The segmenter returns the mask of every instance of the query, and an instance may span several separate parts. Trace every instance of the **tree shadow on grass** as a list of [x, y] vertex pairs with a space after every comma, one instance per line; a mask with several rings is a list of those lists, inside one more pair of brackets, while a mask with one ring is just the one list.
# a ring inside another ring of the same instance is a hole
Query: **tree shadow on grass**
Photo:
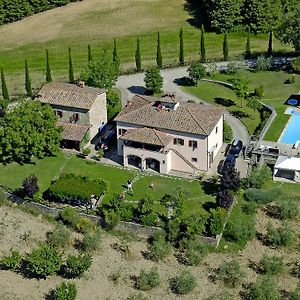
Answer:
[[240, 118], [249, 118], [249, 114], [246, 113], [241, 110], [235, 110], [230, 113], [235, 117]]
[[227, 107], [235, 106], [236, 104], [233, 100], [224, 98], [222, 97], [218, 97], [214, 98], [216, 104], [217, 104]]

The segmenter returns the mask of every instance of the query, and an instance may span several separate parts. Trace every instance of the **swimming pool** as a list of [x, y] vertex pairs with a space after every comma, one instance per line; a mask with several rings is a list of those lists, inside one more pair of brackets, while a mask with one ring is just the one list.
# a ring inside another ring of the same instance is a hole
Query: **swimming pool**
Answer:
[[297, 141], [298, 139], [300, 142], [300, 112], [297, 112], [292, 109], [288, 109], [290, 110], [288, 111], [291, 115], [290, 119], [280, 140], [280, 143], [285, 144], [295, 144]]

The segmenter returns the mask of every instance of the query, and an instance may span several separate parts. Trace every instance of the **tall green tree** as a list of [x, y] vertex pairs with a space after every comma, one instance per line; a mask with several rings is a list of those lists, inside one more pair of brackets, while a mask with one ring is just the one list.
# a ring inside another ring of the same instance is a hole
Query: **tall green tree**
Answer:
[[299, 7], [290, 13], [285, 16], [283, 21], [279, 27], [276, 32], [276, 36], [280, 41], [281, 43], [290, 44], [295, 48], [295, 51], [300, 52], [300, 17], [299, 19], [300, 13], [300, 7]]
[[160, 71], [158, 67], [153, 67], [149, 69], [148, 69], [145, 74], [145, 80], [144, 78], [146, 88], [152, 92], [152, 93], [159, 94], [161, 91], [163, 84], [163, 79], [160, 73]]
[[142, 67], [141, 56], [140, 39], [138, 37], [137, 39], [137, 44], [135, 56], [136, 67], [138, 71], [141, 71]]
[[227, 33], [226, 31], [224, 35], [223, 46], [223, 57], [226, 62], [228, 59], [229, 52], [228, 45], [228, 38]]
[[248, 97], [249, 93], [248, 82], [245, 78], [240, 77], [236, 77], [230, 80], [233, 85], [233, 90], [238, 98], [240, 99], [241, 103], [241, 108], [243, 108], [243, 101]]
[[46, 82], [52, 82], [51, 70], [50, 68], [49, 57], [49, 53], [47, 48], [46, 50]]
[[200, 60], [201, 62], [205, 62], [206, 61], [206, 57], [205, 40], [205, 34], [204, 25], [202, 25], [201, 28], [200, 45]]
[[253, 96], [254, 97], [249, 97], [247, 101], [247, 107], [251, 108], [252, 110], [253, 108], [254, 115], [253, 113], [253, 118], [254, 120], [255, 112], [260, 110], [262, 108], [262, 104], [261, 103], [258, 99], [257, 97]]
[[69, 83], [73, 83], [75, 81], [74, 74], [73, 65], [72, 60], [71, 49], [69, 46], [68, 50], [69, 54]]
[[114, 42], [113, 53], [113, 57], [112, 59], [114, 63], [118, 63], [119, 65], [119, 59], [118, 55], [117, 46], [116, 40], [114, 37]]
[[226, 32], [234, 30], [237, 27], [241, 25], [242, 21], [241, 9], [244, 1], [242, 0], [215, 0], [213, 1], [207, 1], [211, 3], [210, 5], [209, 16], [211, 21], [211, 25], [212, 29], [213, 29], [219, 33], [222, 32]]
[[29, 73], [28, 64], [26, 59], [25, 61], [25, 87], [27, 95], [31, 97], [32, 95], [32, 90], [31, 81]]
[[181, 27], [179, 35], [180, 40], [180, 44], [179, 59], [180, 65], [184, 65], [184, 47], [183, 34], [183, 30]]
[[92, 59], [92, 54], [91, 47], [92, 46], [88, 45], [88, 62], [91, 62], [93, 58]]
[[0, 161], [8, 163], [14, 161], [20, 163], [30, 163], [35, 158], [39, 158], [41, 159], [47, 156], [51, 156], [58, 152], [61, 140], [61, 129], [56, 127], [56, 118], [50, 106], [41, 104], [39, 101], [25, 101], [22, 102], [10, 112], [6, 114], [3, 126], [0, 126]]
[[157, 35], [157, 49], [156, 58], [157, 66], [160, 68], [164, 67], [163, 66], [162, 54], [161, 49], [160, 34], [160, 32], [158, 32]]
[[268, 55], [272, 55], [273, 51], [273, 33], [271, 30], [269, 33], [268, 47], [267, 51]]
[[251, 49], [250, 34], [250, 30], [248, 30], [247, 40], [246, 43], [245, 58], [248, 59], [251, 57]]
[[7, 86], [5, 77], [3, 68], [1, 68], [1, 76], [2, 92], [2, 96], [4, 100], [6, 103], [7, 105], [10, 100], [9, 94]]
[[81, 79], [85, 81], [88, 86], [92, 86], [102, 88], [109, 89], [113, 87], [117, 79], [119, 70], [119, 66], [117, 62], [113, 62], [110, 56], [104, 51], [101, 56], [99, 61], [91, 61], [85, 69], [80, 75]]

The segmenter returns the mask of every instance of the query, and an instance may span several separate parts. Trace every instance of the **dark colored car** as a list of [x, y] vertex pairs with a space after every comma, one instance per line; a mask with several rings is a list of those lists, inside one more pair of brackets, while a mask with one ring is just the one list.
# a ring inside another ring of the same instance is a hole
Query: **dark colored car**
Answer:
[[222, 172], [223, 173], [226, 168], [228, 168], [235, 167], [236, 159], [236, 158], [233, 154], [229, 154], [226, 158], [223, 165]]
[[229, 155], [235, 155], [233, 156], [238, 157], [243, 148], [243, 142], [241, 140], [237, 139], [235, 139], [232, 143], [229, 151]]
[[116, 131], [117, 130], [113, 129], [106, 132], [101, 136], [100, 141], [96, 144], [95, 149], [96, 150], [102, 149], [105, 151], [109, 150], [110, 148], [116, 141], [117, 136]]

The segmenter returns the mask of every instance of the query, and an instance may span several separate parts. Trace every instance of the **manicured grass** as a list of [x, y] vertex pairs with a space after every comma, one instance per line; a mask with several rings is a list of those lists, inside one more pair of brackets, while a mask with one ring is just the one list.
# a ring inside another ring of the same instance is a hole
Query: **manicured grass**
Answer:
[[190, 93], [206, 102], [219, 105], [219, 100], [220, 98], [228, 100], [233, 102], [231, 106], [226, 106], [227, 110], [233, 113], [243, 113], [244, 116], [240, 117], [241, 121], [245, 124], [250, 134], [253, 134], [256, 128], [260, 122], [259, 114], [246, 106], [246, 101], [243, 101], [243, 108], [241, 108], [241, 102], [236, 96], [234, 92], [230, 89], [220, 85], [213, 83], [205, 82], [201, 82], [195, 87], [185, 87], [184, 90], [189, 93]]
[[38, 183], [40, 187], [41, 192], [44, 192], [50, 185], [51, 181], [55, 179], [55, 177], [59, 175], [60, 171], [64, 166], [67, 159], [62, 152], [55, 157], [51, 157], [36, 161], [36, 164], [31, 164], [21, 165], [14, 163], [8, 165], [4, 165], [0, 164], [0, 184], [5, 186], [11, 189], [16, 189], [21, 187], [23, 181], [27, 176], [31, 174], [35, 174], [38, 178]]
[[[8, 84], [11, 94], [16, 95], [24, 94], [24, 59], [28, 60], [33, 86], [37, 90], [45, 80], [45, 48], [49, 49], [53, 80], [68, 80], [68, 46], [72, 48], [73, 63], [76, 76], [78, 76], [87, 63], [87, 44], [91, 45], [94, 59], [98, 58], [100, 53], [104, 48], [111, 53], [113, 45], [113, 38], [117, 39], [118, 52], [123, 69], [135, 68], [136, 37], [140, 37], [141, 43], [142, 63], [144, 67], [155, 64], [157, 30], [161, 32], [161, 42], [163, 58], [163, 64], [168, 65], [178, 62], [179, 46], [179, 29], [183, 28], [184, 34], [185, 60], [190, 61], [199, 59], [199, 29], [192, 26], [186, 21], [191, 17], [184, 8], [185, 0], [161, 0], [151, 1], [117, 0], [112, 2], [101, 0], [87, 0], [37, 15], [16, 23], [0, 27], [0, 64], [6, 72]], [[208, 59], [222, 59], [222, 47], [223, 35], [212, 33], [206, 33], [206, 54]], [[242, 55], [245, 50], [246, 38], [247, 33], [231, 33], [228, 35], [229, 53], [230, 58]], [[268, 35], [251, 35], [251, 49], [253, 54], [267, 51]], [[293, 50], [290, 46], [282, 45], [274, 38], [274, 49], [279, 52], [289, 52]]]
[[[285, 80], [292, 76], [283, 71], [265, 71], [259, 72], [243, 71], [238, 74], [238, 76], [242, 76], [248, 80], [250, 90], [253, 91], [256, 87], [263, 86], [264, 90], [264, 96], [261, 101], [266, 104], [276, 109], [277, 115], [270, 128], [265, 135], [264, 139], [273, 141], [277, 141], [288, 120], [289, 116], [284, 114], [287, 107], [284, 103], [291, 94], [296, 93], [300, 90], [300, 75], [295, 75], [296, 79], [294, 84], [284, 84]], [[234, 92], [229, 89], [215, 84], [202, 82], [196, 87], [185, 87], [186, 90], [207, 102], [214, 103], [216, 97], [228, 98], [236, 102], [238, 107], [240, 104], [234, 93]], [[245, 124], [250, 132], [251, 134], [260, 121], [257, 112], [255, 120], [252, 119], [253, 111], [246, 107], [246, 103], [244, 103], [244, 108], [241, 110], [249, 114], [251, 118], [242, 118], [242, 120]], [[211, 77], [214, 79], [228, 82], [228, 80], [235, 76], [219, 73]], [[231, 111], [240, 108], [232, 106], [227, 109]]]

